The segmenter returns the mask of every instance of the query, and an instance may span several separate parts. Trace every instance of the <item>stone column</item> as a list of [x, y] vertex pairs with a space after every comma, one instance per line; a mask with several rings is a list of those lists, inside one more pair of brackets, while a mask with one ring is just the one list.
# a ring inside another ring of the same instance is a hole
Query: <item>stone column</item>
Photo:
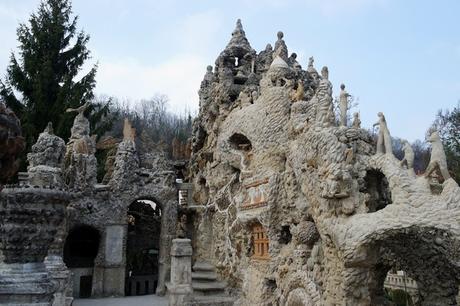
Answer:
[[180, 306], [185, 305], [185, 302], [190, 299], [193, 291], [192, 286], [191, 261], [192, 252], [191, 241], [190, 239], [178, 239], [173, 240], [171, 251], [171, 282], [168, 287], [169, 295], [169, 306]]
[[45, 265], [56, 288], [54, 295], [53, 306], [70, 306], [73, 300], [72, 293], [72, 279], [69, 271], [63, 260], [63, 252], [67, 228], [67, 218], [63, 219], [55, 236], [54, 240], [49, 249], [47, 257], [45, 257]]

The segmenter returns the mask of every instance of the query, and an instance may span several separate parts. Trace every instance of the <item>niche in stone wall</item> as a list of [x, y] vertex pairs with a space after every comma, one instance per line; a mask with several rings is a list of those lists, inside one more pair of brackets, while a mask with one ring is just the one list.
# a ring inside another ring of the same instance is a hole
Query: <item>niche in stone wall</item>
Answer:
[[94, 266], [94, 261], [98, 253], [100, 240], [100, 235], [98, 230], [93, 227], [85, 225], [80, 225], [71, 230], [65, 242], [64, 251], [64, 261], [68, 268], [89, 268]]
[[69, 234], [66, 239], [64, 247], [64, 262], [69, 269], [74, 272], [73, 275], [74, 291], [73, 293], [75, 297], [83, 298], [87, 298], [91, 297], [93, 289], [93, 269], [95, 265], [95, 260], [98, 254], [100, 243], [100, 233], [96, 228], [86, 225], [78, 225], [70, 230]]
[[234, 133], [229, 139], [229, 141], [231, 145], [234, 149], [245, 151], [248, 151], [252, 150], [252, 146], [251, 142], [245, 135], [238, 133]]
[[389, 186], [388, 181], [384, 174], [380, 171], [375, 169], [371, 169], [366, 172], [365, 180], [365, 186], [363, 192], [367, 193], [369, 196], [366, 202], [366, 206], [368, 207], [368, 212], [375, 212], [384, 208], [388, 205], [392, 204], [391, 193]]
[[269, 239], [267, 233], [265, 229], [260, 223], [257, 223], [252, 226], [251, 230], [252, 240], [252, 244], [253, 252], [252, 259], [261, 260], [267, 260], [270, 258], [269, 255]]

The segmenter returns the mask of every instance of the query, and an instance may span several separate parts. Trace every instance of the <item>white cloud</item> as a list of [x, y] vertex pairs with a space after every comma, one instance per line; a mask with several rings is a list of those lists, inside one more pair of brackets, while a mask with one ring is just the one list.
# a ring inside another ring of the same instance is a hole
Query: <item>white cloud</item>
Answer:
[[157, 93], [166, 94], [170, 100], [169, 106], [173, 112], [181, 112], [187, 108], [193, 110], [198, 109], [198, 89], [201, 81], [206, 69], [206, 63], [204, 59], [193, 55], [185, 54], [183, 55], [178, 55], [158, 65], [151, 65], [140, 62], [133, 58], [126, 58], [114, 60], [110, 60], [106, 59], [100, 63], [97, 75], [97, 85], [96, 92], [102, 94], [106, 94], [122, 98], [134, 99], [134, 100], [152, 97]]
[[[206, 71], [207, 65], [211, 64], [216, 55], [214, 50], [220, 48], [217, 43], [223, 22], [219, 11], [209, 10], [187, 16], [176, 24], [169, 25], [167, 33], [169, 40], [167, 47], [178, 52], [171, 52], [169, 56], [160, 63], [156, 61], [154, 53], [151, 62], [130, 57], [112, 59], [97, 52], [93, 53], [95, 59], [99, 59], [99, 68], [96, 78], [97, 84], [96, 93], [137, 100], [151, 97], [158, 93], [167, 95], [170, 99], [169, 106], [173, 112], [182, 112], [186, 108], [193, 111], [198, 110], [198, 90], [202, 79]], [[209, 63], [209, 58], [213, 59]]]
[[168, 35], [173, 38], [180, 47], [182, 49], [187, 51], [187, 53], [204, 54], [209, 53], [210, 46], [213, 46], [220, 33], [223, 26], [223, 19], [220, 12], [216, 10], [209, 10], [189, 15], [188, 15], [176, 25], [174, 29], [168, 28]]

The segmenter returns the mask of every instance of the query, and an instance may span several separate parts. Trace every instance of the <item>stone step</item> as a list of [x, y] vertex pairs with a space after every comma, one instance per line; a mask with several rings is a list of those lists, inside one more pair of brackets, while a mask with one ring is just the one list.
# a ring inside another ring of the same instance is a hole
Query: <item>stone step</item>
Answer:
[[192, 287], [195, 292], [199, 292], [207, 294], [208, 293], [213, 293], [217, 291], [224, 291], [226, 287], [226, 283], [217, 281], [208, 282], [198, 281], [193, 281], [192, 283]]
[[212, 281], [216, 281], [217, 279], [217, 275], [215, 272], [207, 271], [205, 272], [192, 272], [192, 280], [199, 280]]
[[215, 295], [211, 295], [213, 296], [195, 296], [192, 302], [188, 302], [185, 306], [233, 306], [235, 301], [234, 298], [227, 296]]
[[196, 262], [193, 267], [192, 270], [196, 272], [202, 271], [213, 272], [215, 271], [215, 267], [212, 265], [206, 262]]

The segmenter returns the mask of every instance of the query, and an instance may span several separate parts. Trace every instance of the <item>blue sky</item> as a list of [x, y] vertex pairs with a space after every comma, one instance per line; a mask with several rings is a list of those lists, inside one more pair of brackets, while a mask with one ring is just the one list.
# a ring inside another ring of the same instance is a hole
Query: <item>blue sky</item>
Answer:
[[[74, 11], [79, 17], [79, 26], [92, 36], [89, 45], [93, 56], [91, 63], [99, 62], [96, 92], [134, 100], [151, 97], [158, 92], [170, 96], [170, 110], [180, 112], [186, 108], [196, 111], [198, 103], [197, 91], [208, 64], [212, 64], [229, 39], [237, 18], [241, 18], [248, 38], [254, 48], [259, 51], [268, 43], [275, 43], [277, 30], [283, 30], [289, 51], [298, 53], [301, 65], [305, 67], [309, 56], [314, 56], [317, 69], [327, 64], [334, 87], [334, 95], [338, 95], [340, 82], [346, 83], [348, 91], [358, 99], [363, 125], [370, 126], [377, 118], [377, 111], [384, 111], [392, 135], [414, 140], [423, 137], [439, 108], [453, 108], [460, 98], [460, 40], [458, 14], [460, 10], [460, 1], [454, 0], [431, 1], [425, 0], [240, 0], [228, 1], [204, 0], [163, 1], [148, 0], [73, 0]], [[17, 43], [15, 33], [18, 23], [27, 20], [29, 14], [38, 6], [39, 0], [0, 0], [0, 35], [3, 45], [0, 51], [0, 73], [6, 69], [10, 52], [16, 50]]]

